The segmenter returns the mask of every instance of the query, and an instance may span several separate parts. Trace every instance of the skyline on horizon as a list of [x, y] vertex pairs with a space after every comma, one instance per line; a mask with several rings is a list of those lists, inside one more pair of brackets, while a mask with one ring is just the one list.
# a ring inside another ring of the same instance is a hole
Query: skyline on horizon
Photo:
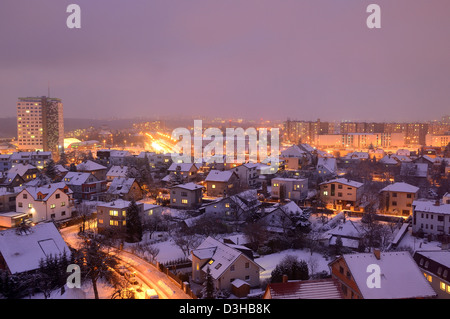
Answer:
[[450, 44], [445, 33], [450, 27], [446, 14], [450, 8], [449, 1], [434, 0], [432, 5], [417, 1], [376, 1], [382, 9], [382, 29], [370, 30], [365, 26], [367, 1], [351, 1], [339, 3], [330, 0], [301, 2], [290, 0], [279, 3], [268, 0], [229, 1], [212, 3], [204, 0], [167, 2], [160, 0], [150, 2], [134, 1], [125, 3], [118, 1], [77, 1], [81, 8], [82, 29], [67, 29], [66, 24], [68, 3], [46, 0], [39, 4], [28, 1], [5, 0], [0, 15], [0, 39], [6, 50], [0, 51], [0, 109], [4, 118], [16, 116], [17, 97], [46, 95], [50, 81], [50, 96], [61, 98], [64, 104], [65, 118], [187, 118], [240, 118], [250, 120], [300, 120], [388, 122], [423, 122], [437, 120], [448, 113], [450, 75]]

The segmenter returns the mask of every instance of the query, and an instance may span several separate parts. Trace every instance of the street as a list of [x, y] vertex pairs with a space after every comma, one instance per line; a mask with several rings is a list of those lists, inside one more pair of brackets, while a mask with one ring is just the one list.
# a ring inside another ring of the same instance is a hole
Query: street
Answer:
[[[188, 295], [171, 279], [167, 275], [160, 271], [154, 266], [141, 258], [123, 250], [113, 249], [114, 253], [118, 259], [122, 261], [129, 269], [136, 272], [136, 277], [146, 286], [153, 289], [157, 292], [160, 299], [193, 299]], [[80, 246], [81, 239], [77, 234], [79, 230], [79, 225], [75, 225], [60, 230], [63, 238], [69, 246], [76, 248]]]

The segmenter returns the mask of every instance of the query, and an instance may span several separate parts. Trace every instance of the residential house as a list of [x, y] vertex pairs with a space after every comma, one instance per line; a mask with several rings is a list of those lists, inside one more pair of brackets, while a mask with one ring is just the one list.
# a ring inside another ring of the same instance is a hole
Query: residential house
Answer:
[[415, 251], [413, 257], [423, 274], [430, 284], [436, 293], [438, 299], [450, 299], [450, 250], [422, 250], [420, 251]]
[[206, 186], [206, 192], [207, 196], [212, 197], [216, 197], [223, 196], [232, 195], [239, 191], [239, 176], [233, 171], [229, 170], [225, 171], [211, 170], [207, 176], [205, 180]]
[[127, 161], [128, 158], [132, 157], [131, 153], [129, 151], [123, 150], [110, 150], [109, 159], [109, 163], [114, 166], [122, 166], [126, 165]]
[[286, 275], [283, 279], [283, 282], [279, 283], [269, 283], [267, 286], [262, 299], [338, 299], [344, 299], [339, 283], [336, 279], [303, 280], [298, 280], [288, 281]]
[[122, 166], [116, 165], [118, 166], [112, 166], [108, 171], [106, 175], [106, 178], [107, 182], [111, 182], [114, 178], [118, 177], [122, 178], [127, 177], [128, 167], [129, 166]]
[[32, 222], [36, 223], [40, 222], [53, 220], [56, 221], [63, 220], [72, 217], [72, 213], [74, 209], [72, 194], [72, 190], [63, 182], [59, 182], [38, 187], [28, 187], [23, 189], [16, 197], [16, 212], [25, 213], [30, 214]]
[[259, 221], [269, 232], [278, 233], [283, 234], [294, 230], [298, 227], [303, 228], [309, 227], [311, 223], [309, 220], [310, 214], [303, 211], [295, 202], [291, 201], [283, 205], [278, 204], [278, 203], [271, 207], [262, 207], [258, 212], [260, 216]]
[[424, 276], [412, 257], [409, 252], [398, 251], [390, 252], [382, 252], [375, 250], [374, 252], [368, 253], [343, 254], [329, 264], [331, 276], [339, 282], [344, 298], [349, 299], [414, 299], [435, 298], [436, 294]]
[[319, 184], [320, 190], [320, 197], [323, 202], [327, 204], [327, 207], [338, 210], [352, 210], [359, 211], [360, 209], [359, 205], [360, 205], [362, 196], [363, 188], [363, 184], [361, 183], [344, 178], [339, 178], [324, 182]]
[[362, 223], [349, 219], [348, 219], [341, 222], [337, 223], [335, 227], [325, 232], [321, 237], [324, 241], [324, 244], [328, 246], [335, 246], [339, 238], [342, 244], [342, 247], [356, 251], [360, 248], [360, 244], [364, 237], [365, 233]]
[[143, 192], [139, 184], [135, 178], [119, 177], [115, 177], [111, 182], [105, 194], [106, 200], [109, 201], [117, 199], [123, 199], [129, 201], [133, 200], [137, 201], [143, 199]]
[[[120, 236], [125, 235], [126, 229], [126, 216], [127, 210], [131, 202], [121, 199], [116, 200], [97, 204], [97, 228], [99, 233], [103, 233], [107, 231], [111, 231]], [[144, 203], [136, 202], [139, 210], [139, 214], [143, 217], [144, 213]]]
[[25, 182], [23, 178], [16, 172], [3, 172], [0, 176], [0, 187], [15, 187], [22, 186]]
[[66, 253], [69, 261], [71, 252], [55, 225], [51, 223], [41, 223], [31, 227], [28, 231], [17, 232], [17, 229], [9, 229], [0, 232], [0, 269], [6, 270], [9, 274], [18, 274], [33, 271], [39, 269], [41, 260], [45, 260], [49, 256], [59, 256]]
[[299, 201], [303, 200], [307, 197], [308, 191], [308, 179], [302, 178], [286, 178], [276, 177], [271, 180], [271, 198], [282, 201], [287, 200]]
[[257, 210], [261, 203], [258, 199], [256, 190], [247, 190], [234, 195], [217, 199], [209, 203], [204, 204], [200, 210], [204, 211], [204, 215], [210, 218], [219, 219], [223, 221], [241, 223], [248, 219]]
[[282, 151], [280, 155], [280, 160], [284, 162], [286, 170], [300, 170], [304, 166], [310, 163], [310, 154], [304, 149], [297, 145], [293, 145], [288, 148]]
[[197, 283], [204, 283], [208, 267], [216, 290], [226, 290], [231, 292], [234, 281], [238, 279], [246, 282], [251, 287], [259, 287], [260, 283], [260, 271], [264, 269], [253, 260], [253, 256], [249, 252], [248, 248], [244, 247], [227, 245], [209, 236], [195, 249], [191, 251], [192, 269], [192, 280]]
[[107, 167], [90, 160], [88, 160], [81, 163], [76, 166], [78, 172], [87, 172], [92, 174], [99, 180], [106, 180]]
[[450, 204], [442, 204], [439, 200], [435, 201], [423, 200], [416, 200], [412, 203], [413, 209], [412, 230], [415, 235], [421, 233], [425, 235], [437, 236], [438, 237], [446, 235], [450, 235]]
[[199, 207], [202, 203], [203, 191], [204, 187], [200, 185], [191, 182], [189, 183], [176, 185], [170, 188], [170, 207], [175, 208], [191, 209], [195, 209]]
[[444, 194], [442, 200], [443, 204], [450, 204], [450, 192], [446, 192], [448, 193]]
[[21, 187], [0, 187], [0, 212], [6, 212], [15, 211], [16, 205], [16, 197], [22, 189]]
[[15, 164], [11, 169], [6, 172], [8, 175], [16, 175], [20, 176], [25, 183], [30, 181], [36, 178], [40, 173], [39, 169], [36, 167], [30, 164]]
[[168, 169], [168, 175], [161, 180], [167, 183], [170, 185], [186, 183], [190, 182], [194, 182], [197, 178], [198, 167], [193, 163], [172, 163]]
[[407, 217], [412, 215], [412, 203], [417, 197], [419, 189], [418, 187], [405, 183], [401, 182], [397, 182], [387, 186], [380, 191], [380, 209], [382, 213], [387, 214], [391, 214], [399, 216]]
[[12, 166], [10, 159], [11, 155], [12, 154], [0, 154], [0, 172], [5, 172], [9, 170]]
[[236, 166], [236, 167], [230, 169], [230, 171], [234, 171], [238, 175], [240, 183], [240, 187], [243, 188], [253, 188], [258, 186], [258, 176], [259, 178], [258, 169], [260, 165], [261, 164], [255, 163], [244, 163], [244, 164]]
[[18, 213], [14, 211], [7, 211], [9, 212], [4, 212], [0, 213], [0, 231], [6, 229], [17, 227], [21, 225], [23, 223], [28, 223], [29, 219], [29, 215], [25, 213]]
[[336, 158], [328, 157], [319, 157], [317, 163], [316, 167], [316, 171], [320, 177], [322, 177], [323, 180], [336, 177], [338, 168]]
[[73, 198], [79, 200], [97, 200], [106, 192], [107, 188], [107, 184], [106, 180], [99, 180], [94, 174], [87, 172], [69, 172], [63, 177], [63, 182], [66, 183], [73, 192]]
[[52, 158], [52, 153], [47, 151], [45, 152], [40, 151], [36, 151], [34, 152], [15, 152], [11, 154], [10, 159], [11, 165], [14, 166], [17, 164], [29, 164], [34, 166], [38, 168], [39, 169], [43, 169]]

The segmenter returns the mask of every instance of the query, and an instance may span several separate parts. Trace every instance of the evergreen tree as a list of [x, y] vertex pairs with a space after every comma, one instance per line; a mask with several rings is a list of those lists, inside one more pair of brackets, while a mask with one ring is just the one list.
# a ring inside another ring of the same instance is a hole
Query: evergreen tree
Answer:
[[75, 164], [73, 163], [71, 163], [69, 167], [69, 171], [72, 172], [77, 172], [77, 168]]
[[208, 266], [207, 268], [205, 281], [203, 284], [202, 295], [202, 299], [215, 299], [215, 289], [212, 275], [211, 274], [210, 267]]
[[47, 164], [44, 170], [45, 175], [46, 175], [52, 180], [54, 180], [56, 178], [57, 174], [56, 165], [54, 161], [52, 160], [50, 160]]
[[132, 200], [126, 212], [126, 241], [132, 243], [138, 242], [142, 240], [143, 230], [142, 223], [139, 212], [139, 208], [134, 200]]

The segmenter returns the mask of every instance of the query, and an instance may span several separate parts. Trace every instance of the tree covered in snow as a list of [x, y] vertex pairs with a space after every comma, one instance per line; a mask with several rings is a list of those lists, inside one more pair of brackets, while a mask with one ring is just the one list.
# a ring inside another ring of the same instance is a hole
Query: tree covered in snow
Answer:
[[289, 280], [308, 280], [310, 278], [308, 264], [303, 260], [299, 260], [296, 256], [290, 255], [286, 255], [282, 260], [274, 269], [271, 274], [271, 282], [274, 283], [278, 282], [282, 282], [283, 278], [283, 274], [287, 276]]

